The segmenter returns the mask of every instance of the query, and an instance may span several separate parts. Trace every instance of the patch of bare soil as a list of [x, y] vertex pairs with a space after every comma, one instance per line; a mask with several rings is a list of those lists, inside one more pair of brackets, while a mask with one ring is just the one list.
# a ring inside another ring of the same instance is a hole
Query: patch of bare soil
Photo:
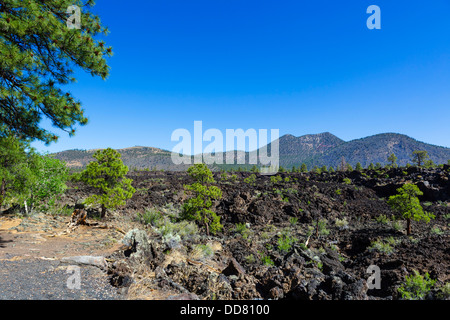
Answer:
[[[0, 216], [0, 267], [1, 271], [0, 288], [0, 300], [21, 299], [39, 299], [75, 300], [84, 299], [94, 300], [101, 299], [122, 299], [121, 293], [116, 287], [112, 286], [106, 273], [99, 265], [89, 264], [79, 264], [70, 260], [65, 263], [66, 258], [81, 256], [107, 256], [120, 249], [120, 240], [125, 233], [111, 221], [107, 224], [93, 222], [94, 226], [82, 225], [69, 229], [70, 216], [55, 216], [40, 214], [33, 214], [27, 217], [19, 217], [12, 215], [6, 215]], [[70, 274], [69, 270], [72, 265], [79, 266], [82, 270], [80, 274], [80, 288], [70, 289], [66, 284]]]

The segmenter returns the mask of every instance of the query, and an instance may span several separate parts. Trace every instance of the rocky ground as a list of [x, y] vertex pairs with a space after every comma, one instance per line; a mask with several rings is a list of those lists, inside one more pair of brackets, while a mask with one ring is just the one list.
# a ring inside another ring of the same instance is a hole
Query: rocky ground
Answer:
[[[48, 242], [61, 240], [60, 253], [40, 251], [40, 255], [54, 255], [54, 259], [77, 255], [101, 255], [107, 258], [103, 270], [111, 286], [125, 299], [356, 299], [399, 299], [398, 288], [413, 271], [428, 272], [437, 283], [427, 298], [434, 299], [441, 297], [440, 288], [450, 280], [450, 248], [449, 244], [450, 202], [449, 166], [439, 169], [404, 168], [330, 173], [280, 173], [276, 177], [257, 175], [252, 182], [251, 173], [215, 174], [216, 184], [223, 192], [223, 198], [214, 204], [214, 210], [221, 218], [224, 229], [215, 235], [207, 236], [201, 226], [178, 219], [181, 205], [190, 196], [184, 192], [183, 185], [193, 182], [186, 173], [137, 171], [128, 173], [137, 191], [124, 207], [112, 212], [96, 226], [81, 226], [71, 234], [49, 238], [49, 234], [61, 232], [70, 217], [62, 215], [51, 217], [39, 215], [45, 222], [45, 231], [41, 224], [35, 231]], [[413, 222], [411, 236], [405, 235], [405, 222], [395, 218], [386, 202], [387, 198], [406, 182], [416, 183], [425, 194], [420, 199], [425, 210], [433, 213], [437, 217], [428, 224]], [[10, 239], [13, 231], [22, 236], [29, 232], [32, 218], [19, 219], [21, 224], [10, 226], [15, 217], [4, 213], [0, 221], [1, 246], [17, 253], [21, 245], [19, 239]], [[71, 184], [62, 201], [67, 205], [65, 211], [70, 212], [89, 195], [90, 189], [78, 184]], [[381, 289], [368, 289], [367, 283], [370, 275], [366, 270], [372, 265], [379, 266], [381, 273]], [[87, 210], [90, 221], [96, 221], [98, 213], [95, 208]], [[18, 244], [13, 250], [8, 239]], [[7, 220], [9, 228], [4, 227]]]

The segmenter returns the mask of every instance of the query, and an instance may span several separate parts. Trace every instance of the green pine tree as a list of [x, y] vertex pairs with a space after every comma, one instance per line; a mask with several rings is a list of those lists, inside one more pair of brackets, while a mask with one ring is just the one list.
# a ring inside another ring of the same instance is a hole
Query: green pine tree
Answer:
[[127, 199], [131, 198], [136, 190], [131, 186], [132, 180], [125, 177], [128, 172], [128, 167], [123, 164], [120, 153], [115, 150], [108, 148], [108, 149], [96, 151], [93, 156], [96, 160], [89, 163], [84, 171], [75, 177], [79, 180], [96, 189], [96, 194], [89, 196], [85, 202], [87, 205], [96, 204], [101, 205], [101, 218], [105, 217], [108, 209], [113, 209], [121, 205], [125, 205]]
[[305, 163], [302, 163], [300, 168], [300, 172], [303, 172], [304, 173], [308, 171], [307, 166]]
[[418, 221], [424, 220], [427, 223], [436, 216], [432, 214], [424, 211], [417, 196], [424, 195], [416, 185], [407, 183], [402, 187], [397, 189], [398, 194], [393, 196], [389, 197], [388, 203], [394, 211], [403, 217], [407, 222], [407, 235], [411, 235], [411, 220]]
[[[75, 134], [75, 125], [85, 125], [88, 120], [85, 116], [80, 102], [71, 92], [63, 90], [63, 86], [75, 82], [73, 67], [77, 67], [93, 75], [106, 79], [109, 74], [109, 68], [105, 58], [112, 55], [112, 49], [106, 46], [104, 42], [96, 39], [99, 34], [108, 34], [108, 29], [102, 26], [99, 16], [90, 12], [95, 2], [91, 0], [62, 0], [54, 1], [32, 0], [23, 1], [13, 0], [1, 0], [0, 6], [0, 135], [14, 134], [21, 138], [38, 139], [48, 144], [58, 139], [57, 135], [41, 126], [41, 119], [45, 117], [50, 120], [53, 126], [66, 132], [70, 135]], [[68, 6], [77, 5], [81, 11], [81, 29], [68, 29], [67, 22], [70, 15], [66, 13]]]
[[34, 153], [32, 149], [28, 152], [25, 150], [29, 149], [29, 144], [16, 138], [13, 136], [9, 136], [5, 137], [0, 137], [0, 209], [8, 201], [15, 199], [15, 203], [22, 202], [26, 200], [29, 196], [31, 186], [34, 182], [35, 177], [32, 169], [33, 165]]
[[214, 201], [220, 199], [222, 196], [222, 192], [218, 187], [209, 185], [215, 182], [212, 173], [205, 164], [196, 164], [187, 170], [189, 174], [195, 181], [193, 184], [184, 186], [185, 190], [190, 191], [193, 195], [193, 197], [187, 200], [184, 204], [181, 216], [185, 219], [199, 221], [205, 228], [207, 236], [210, 232], [214, 234], [222, 229], [222, 226], [220, 222], [220, 217], [215, 212], [211, 210]]
[[412, 162], [418, 166], [419, 167], [420, 167], [425, 164], [426, 160], [430, 159], [429, 158], [427, 151], [418, 150], [414, 150], [412, 154]]
[[386, 159], [392, 164], [390, 165], [394, 168], [397, 167], [397, 163], [396, 163], [398, 158], [396, 157], [394, 153], [393, 153]]

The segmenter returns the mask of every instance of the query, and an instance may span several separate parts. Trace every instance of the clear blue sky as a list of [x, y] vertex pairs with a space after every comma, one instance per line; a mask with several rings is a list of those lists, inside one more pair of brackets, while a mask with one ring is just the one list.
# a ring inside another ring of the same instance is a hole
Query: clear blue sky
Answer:
[[[111, 67], [110, 77], [105, 81], [77, 71], [78, 82], [69, 88], [82, 102], [91, 123], [78, 129], [75, 137], [69, 138], [63, 131], [58, 142], [46, 147], [40, 143], [33, 144], [38, 150], [52, 152], [70, 149], [120, 148], [138, 145], [172, 149], [176, 142], [170, 141], [174, 129], [183, 128], [193, 131], [194, 120], [202, 120], [204, 130], [211, 128], [224, 129], [280, 129], [280, 135], [289, 133], [297, 136], [328, 131], [347, 141], [385, 132], [403, 133], [423, 142], [450, 147], [450, 0], [421, 1], [413, 0], [270, 1], [226, 0], [146, 0], [134, 1], [98, 0], [94, 10], [111, 32], [104, 40], [113, 47], [114, 56], [108, 60]], [[381, 8], [381, 30], [368, 30], [366, 8], [373, 3]]]

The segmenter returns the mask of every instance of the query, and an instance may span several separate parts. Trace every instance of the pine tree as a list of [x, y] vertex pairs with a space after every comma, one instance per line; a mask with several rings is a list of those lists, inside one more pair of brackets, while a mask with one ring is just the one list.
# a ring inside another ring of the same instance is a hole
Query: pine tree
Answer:
[[193, 197], [187, 200], [183, 205], [183, 209], [181, 215], [184, 219], [199, 221], [205, 228], [207, 235], [211, 233], [215, 234], [216, 232], [221, 230], [223, 226], [221, 225], [219, 216], [213, 211], [211, 209], [214, 200], [219, 200], [222, 196], [222, 192], [218, 187], [209, 185], [215, 182], [211, 171], [207, 168], [206, 164], [196, 164], [187, 170], [189, 174], [195, 181], [193, 184], [184, 186], [185, 190], [192, 192]]
[[411, 220], [419, 221], [423, 220], [427, 223], [436, 216], [432, 214], [424, 211], [417, 196], [424, 195], [416, 185], [407, 183], [402, 187], [397, 189], [398, 194], [393, 196], [389, 197], [388, 203], [395, 212], [399, 214], [405, 219], [407, 220], [407, 235], [411, 235]]
[[115, 150], [108, 148], [108, 149], [96, 151], [93, 156], [96, 160], [89, 163], [83, 172], [76, 176], [76, 180], [79, 180], [96, 189], [96, 194], [89, 196], [85, 203], [89, 205], [95, 204], [101, 205], [101, 218], [105, 217], [108, 209], [112, 209], [125, 204], [127, 199], [131, 198], [136, 190], [131, 186], [132, 180], [124, 177], [128, 172], [128, 167], [123, 164], [120, 153]]
[[12, 136], [7, 137], [0, 137], [0, 208], [4, 205], [6, 200], [12, 199], [16, 199], [16, 202], [26, 200], [29, 194], [30, 188], [33, 182], [34, 176], [30, 164], [30, 162], [34, 156], [33, 149], [28, 152], [25, 150], [29, 148], [29, 144]]
[[307, 165], [304, 163], [303, 162], [300, 168], [300, 172], [304, 173], [308, 171], [307, 169]]
[[393, 152], [387, 159], [391, 164], [391, 165], [393, 168], [397, 167], [396, 161], [397, 163], [397, 158]]
[[[73, 68], [77, 67], [105, 80], [110, 72], [105, 58], [112, 55], [112, 47], [107, 47], [103, 41], [95, 39], [99, 34], [108, 34], [108, 29], [102, 26], [99, 17], [90, 12], [94, 4], [93, 0], [64, 0], [54, 1], [32, 0], [23, 1], [11, 0], [1, 0], [0, 5], [0, 135], [4, 136], [14, 134], [20, 138], [38, 139], [48, 144], [58, 139], [57, 135], [40, 126], [40, 122], [43, 117], [48, 118], [55, 127], [64, 131], [71, 135], [75, 133], [75, 125], [85, 125], [88, 121], [81, 106], [81, 102], [68, 91], [63, 91], [62, 86], [76, 81]], [[81, 29], [69, 28], [67, 22], [70, 14], [66, 13], [69, 7], [74, 5], [80, 7]]]
[[355, 170], [358, 171], [362, 171], [363, 169], [363, 168], [360, 162], [358, 162], [355, 167]]
[[415, 150], [412, 154], [412, 159], [413, 163], [420, 167], [425, 163], [428, 158], [429, 160], [429, 156], [427, 152], [428, 151]]

